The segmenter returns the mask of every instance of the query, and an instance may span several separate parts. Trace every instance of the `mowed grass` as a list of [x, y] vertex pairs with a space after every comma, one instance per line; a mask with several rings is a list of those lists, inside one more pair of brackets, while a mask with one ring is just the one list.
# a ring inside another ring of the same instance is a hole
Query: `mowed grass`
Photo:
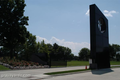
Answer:
[[113, 65], [120, 65], [120, 61], [110, 61], [110, 64]]
[[51, 75], [62, 74], [67, 73], [78, 72], [90, 70], [91, 69], [77, 69], [79, 70], [74, 70], [62, 71], [56, 72], [44, 73], [47, 75]]
[[82, 66], [89, 65], [89, 61], [68, 61], [67, 64], [67, 66]]
[[[67, 66], [82, 66], [89, 65], [89, 61], [68, 61], [67, 64]], [[110, 64], [113, 65], [120, 65], [120, 61], [110, 61]]]
[[10, 69], [2, 65], [0, 65], [0, 70], [10, 70]]

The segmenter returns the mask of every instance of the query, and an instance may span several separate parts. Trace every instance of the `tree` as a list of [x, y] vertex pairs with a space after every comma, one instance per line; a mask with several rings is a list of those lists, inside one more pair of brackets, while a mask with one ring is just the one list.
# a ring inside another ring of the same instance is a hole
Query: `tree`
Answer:
[[64, 56], [65, 53], [64, 48], [63, 46], [59, 46], [57, 50], [56, 55], [57, 59], [62, 60], [66, 59], [65, 58], [65, 54]]
[[29, 37], [27, 38], [25, 43], [24, 44], [20, 44], [15, 47], [14, 50], [14, 55], [15, 57], [21, 59], [19, 60], [23, 59], [29, 61], [32, 54], [37, 53], [39, 50], [39, 44], [40, 46], [39, 42], [37, 45], [36, 40], [36, 36], [35, 36], [30, 33], [29, 32]]
[[54, 51], [57, 52], [57, 50], [59, 47], [60, 46], [56, 43], [54, 43], [53, 46]]
[[113, 46], [109, 44], [109, 49], [110, 59], [113, 60], [115, 59], [116, 52]]
[[48, 52], [48, 57], [50, 60], [50, 54], [54, 53], [53, 50], [53, 46], [49, 43], [47, 44]]
[[71, 60], [71, 49], [67, 47], [65, 47], [64, 50], [65, 52], [64, 53], [66, 57], [67, 60]]
[[37, 52], [36, 45], [37, 45], [36, 40], [36, 36], [35, 36], [31, 34], [28, 34], [31, 36], [28, 37], [26, 42], [25, 43], [25, 54], [24, 52], [25, 59], [29, 61], [32, 54], [36, 53]]
[[112, 44], [112, 48], [113, 47], [115, 51], [120, 51], [120, 45], [116, 44]]
[[40, 53], [44, 53], [48, 55], [48, 53], [49, 53], [47, 44], [45, 44], [44, 40], [42, 41], [41, 41], [40, 45], [41, 43], [40, 49]]
[[36, 53], [40, 53], [40, 49], [41, 45], [40, 42], [37, 42], [36, 47]]
[[[116, 61], [120, 60], [120, 54], [116, 54], [116, 52], [120, 51], [120, 45], [116, 44], [112, 44], [110, 51], [110, 56], [111, 54], [112, 58], [118, 60]], [[111, 52], [111, 50], [112, 50], [112, 51]]]
[[11, 58], [14, 56], [14, 48], [20, 44], [22, 44], [26, 41], [26, 37], [30, 36], [29, 35], [29, 34], [25, 26], [26, 25], [28, 25], [28, 17], [24, 16], [24, 8], [26, 5], [24, 2], [24, 0], [0, 0], [0, 46], [2, 46], [6, 47], [10, 50], [10, 54]]
[[70, 53], [69, 60], [75, 60], [74, 57], [75, 57], [73, 53]]
[[120, 53], [117, 53], [116, 56], [116, 60], [119, 61], [120, 61]]
[[79, 57], [78, 56], [74, 56], [74, 60], [79, 60]]
[[49, 53], [53, 52], [53, 47], [49, 42], [47, 45]]
[[82, 48], [78, 54], [79, 54], [79, 58], [82, 60], [88, 60], [89, 59], [90, 51], [88, 48]]

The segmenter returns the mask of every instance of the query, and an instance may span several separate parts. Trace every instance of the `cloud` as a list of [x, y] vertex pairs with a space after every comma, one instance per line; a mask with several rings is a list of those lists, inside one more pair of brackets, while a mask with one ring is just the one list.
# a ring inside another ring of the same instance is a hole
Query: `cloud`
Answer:
[[113, 14], [118, 13], [116, 11], [112, 10], [113, 11], [104, 10], [103, 12], [106, 17], [113, 17]]
[[83, 47], [90, 48], [90, 44], [86, 42], [78, 43], [74, 42], [66, 41], [63, 39], [61, 40], [55, 37], [53, 37], [49, 40], [48, 40], [45, 38], [39, 37], [41, 36], [36, 36], [37, 39], [35, 40], [41, 42], [43, 40], [46, 42], [44, 43], [48, 43], [52, 44], [57, 43], [57, 44], [63, 46], [68, 47], [72, 50], [72, 54], [73, 53], [76, 55], [78, 55], [78, 53]]
[[45, 43], [49, 43], [49, 41], [45, 38], [41, 38], [43, 37], [36, 36], [36, 41], [39, 42], [43, 41], [44, 39]]
[[85, 14], [85, 15], [89, 16], [89, 8], [86, 13]]
[[[105, 10], [104, 9], [103, 14], [107, 17], [113, 17], [113, 14], [119, 13], [114, 10], [111, 11]], [[88, 9], [86, 13], [84, 14], [88, 16], [89, 16], [89, 14], [90, 10]]]

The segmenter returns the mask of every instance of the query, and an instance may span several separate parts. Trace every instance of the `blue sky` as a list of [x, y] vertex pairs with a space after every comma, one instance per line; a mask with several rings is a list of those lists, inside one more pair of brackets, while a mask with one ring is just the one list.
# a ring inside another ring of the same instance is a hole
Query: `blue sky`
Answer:
[[120, 46], [120, 24], [119, 26], [120, 20], [120, 0], [80, 0], [25, 0], [26, 5], [28, 5], [25, 8], [25, 16], [29, 16], [29, 22], [28, 20], [29, 26], [26, 26], [28, 31], [37, 37], [37, 41], [42, 41], [43, 39], [46, 43], [50, 43], [52, 44], [56, 42], [57, 44], [71, 48], [73, 53], [76, 55], [77, 55], [81, 48], [85, 47], [90, 48], [90, 33], [89, 13], [89, 5], [94, 4], [96, 4], [99, 8], [104, 14], [107, 18], [109, 22], [109, 43], [112, 44], [119, 44]]

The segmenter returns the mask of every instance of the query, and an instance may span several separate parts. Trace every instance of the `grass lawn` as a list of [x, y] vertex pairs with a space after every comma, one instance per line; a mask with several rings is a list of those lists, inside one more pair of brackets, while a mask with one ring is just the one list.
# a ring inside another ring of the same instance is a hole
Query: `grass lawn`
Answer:
[[5, 67], [2, 65], [0, 65], [0, 70], [11, 70], [9, 68]]
[[56, 72], [46, 73], [44, 74], [51, 75], [62, 74], [67, 73], [78, 72], [90, 70], [91, 69], [77, 69], [79, 70], [74, 70], [62, 71]]
[[110, 61], [110, 64], [113, 65], [120, 65], [120, 61]]
[[[82, 66], [89, 65], [89, 61], [68, 61], [67, 64], [67, 66]], [[110, 64], [113, 65], [120, 65], [120, 61], [110, 61]]]
[[89, 61], [68, 61], [67, 64], [67, 66], [82, 66], [89, 65]]
[[[67, 64], [68, 68], [70, 66], [87, 66], [85, 65], [89, 66], [89, 61], [68, 61]], [[120, 61], [110, 61], [110, 64], [113, 65], [120, 65]], [[61, 66], [51, 66], [54, 67], [63, 67]]]

